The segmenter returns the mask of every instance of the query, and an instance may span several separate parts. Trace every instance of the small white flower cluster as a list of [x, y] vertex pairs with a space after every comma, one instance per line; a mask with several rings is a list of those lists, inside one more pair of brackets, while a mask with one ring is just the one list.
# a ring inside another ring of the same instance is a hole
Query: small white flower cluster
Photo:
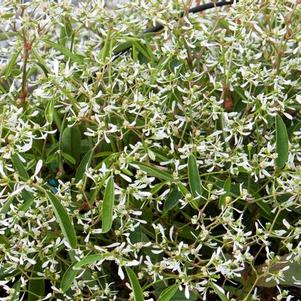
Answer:
[[[6, 40], [6, 47], [0, 47], [0, 291], [2, 300], [75, 300], [143, 300], [158, 300], [160, 295], [171, 296], [169, 300], [261, 300], [270, 286], [275, 288], [274, 300], [292, 300], [300, 283], [301, 255], [301, 129], [301, 53], [300, 0], [242, 1], [226, 8], [214, 8], [201, 14], [186, 14], [192, 1], [123, 1], [121, 8], [111, 11], [106, 10], [116, 1], [31, 1], [21, 4], [15, 0], [2, 0], [0, 4], [0, 40]], [[145, 29], [160, 23], [166, 26], [159, 34], [141, 34]], [[129, 52], [117, 54], [130, 45]]]

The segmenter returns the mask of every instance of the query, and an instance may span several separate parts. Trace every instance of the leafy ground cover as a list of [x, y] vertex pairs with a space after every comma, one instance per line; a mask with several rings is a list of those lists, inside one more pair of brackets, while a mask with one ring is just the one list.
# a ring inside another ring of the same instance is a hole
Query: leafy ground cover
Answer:
[[[68, 1], [32, 1], [25, 4], [12, 0], [0, 2], [0, 39], [7, 44], [0, 48], [0, 108], [1, 112], [0, 143], [0, 288], [1, 300], [235, 300], [298, 300], [301, 295], [300, 235], [301, 167], [301, 116], [301, 5], [299, 0], [244, 1], [222, 8], [215, 8], [200, 14], [188, 14], [191, 1], [131, 1], [120, 10], [108, 11], [102, 1], [81, 1], [76, 5]], [[159, 21], [165, 28], [157, 34], [140, 34]], [[116, 57], [117, 52], [129, 46], [131, 50]]]

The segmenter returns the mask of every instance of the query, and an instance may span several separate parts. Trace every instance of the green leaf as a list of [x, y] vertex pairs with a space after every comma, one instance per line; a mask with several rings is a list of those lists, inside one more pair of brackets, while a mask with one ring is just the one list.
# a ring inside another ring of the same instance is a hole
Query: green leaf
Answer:
[[104, 258], [103, 254], [90, 254], [92, 255], [88, 255], [78, 262], [74, 264], [73, 268], [75, 269], [79, 269], [85, 266], [95, 263], [95, 262], [103, 260]]
[[226, 205], [226, 201], [225, 203], [226, 197], [231, 195], [231, 177], [228, 177], [224, 184], [223, 189], [225, 190], [225, 194], [220, 197], [219, 202], [219, 208], [221, 208], [221, 207]]
[[15, 155], [12, 155], [11, 160], [15, 169], [19, 174], [20, 178], [24, 181], [26, 181], [30, 178], [22, 162], [17, 154], [13, 154]]
[[225, 301], [230, 301], [225, 294], [224, 290], [219, 286], [216, 284], [212, 282], [210, 283], [210, 287], [214, 290], [215, 294], [219, 296], [220, 300]]
[[167, 155], [169, 154], [166, 154], [166, 151], [156, 149], [152, 149], [152, 151], [154, 154], [157, 161], [161, 162], [165, 162], [170, 160], [172, 158]]
[[70, 288], [75, 278], [79, 272], [79, 271], [73, 269], [74, 265], [75, 264], [71, 264], [65, 272], [60, 283], [60, 288], [65, 292]]
[[24, 212], [28, 210], [33, 203], [34, 202], [34, 198], [32, 193], [28, 191], [24, 190], [23, 190], [21, 194], [23, 199], [25, 202], [20, 206], [19, 211], [24, 211]]
[[30, 66], [27, 72], [27, 78], [29, 78], [38, 73], [38, 69], [36, 65], [32, 65], [31, 68]]
[[167, 288], [163, 291], [162, 292], [159, 297], [158, 301], [170, 301], [173, 296], [174, 296], [178, 289], [178, 285], [176, 284], [172, 286]]
[[127, 37], [121, 41], [121, 44], [120, 44], [114, 48], [114, 55], [118, 55], [118, 54], [123, 52], [131, 48], [132, 43], [129, 41], [124, 42], [126, 41], [124, 40], [128, 38]]
[[19, 55], [21, 51], [19, 50], [13, 54], [10, 59], [7, 65], [1, 73], [1, 75], [3, 74], [7, 79], [11, 74], [14, 67], [17, 66], [16, 63]]
[[47, 104], [45, 110], [45, 117], [48, 123], [51, 124], [52, 124], [53, 120], [54, 112], [54, 99], [51, 99]]
[[59, 51], [60, 52], [72, 61], [76, 63], [82, 64], [81, 63], [83, 62], [84, 58], [84, 56], [77, 54], [76, 54], [72, 52], [68, 49], [61, 45], [49, 40], [45, 39], [42, 40], [49, 46]]
[[77, 244], [77, 242], [76, 233], [69, 216], [59, 200], [54, 194], [48, 191], [46, 191], [47, 196], [49, 199], [53, 207], [55, 215], [65, 239], [67, 240], [69, 244], [72, 248], [76, 248]]
[[64, 152], [61, 153], [63, 158], [68, 162], [73, 165], [76, 165], [76, 159], [74, 158], [70, 155]]
[[[18, 33], [16, 32], [12, 32], [14, 31], [10, 32], [6, 31], [4, 32], [0, 31], [0, 41], [4, 41], [10, 39], [8, 38], [13, 37], [17, 35]], [[1, 18], [3, 18], [3, 15], [1, 15]]]
[[1, 13], [1, 19], [3, 19], [7, 20], [14, 16], [14, 13], [10, 12], [6, 12], [4, 11], [2, 12]]
[[40, 277], [37, 272], [42, 272], [41, 262], [39, 260], [34, 267], [34, 269], [32, 273], [31, 274], [31, 279], [29, 280], [28, 289], [28, 301], [34, 301], [39, 300], [45, 296], [45, 280], [42, 278], [38, 279], [36, 278]]
[[64, 23], [66, 35], [69, 37], [71, 37], [73, 32], [72, 25], [69, 17], [65, 17]]
[[32, 61], [38, 66], [42, 69], [46, 77], [48, 77], [49, 70], [44, 59], [40, 56], [38, 51], [36, 50], [38, 49], [33, 48], [32, 50], [32, 54], [36, 59], [38, 61]]
[[10, 243], [9, 244], [9, 239], [4, 236], [5, 235], [0, 235], [0, 244], [2, 244], [6, 246], [7, 247], [9, 247]]
[[169, 194], [167, 198], [164, 203], [163, 210], [163, 214], [164, 214], [171, 210], [177, 205], [179, 200], [182, 195], [178, 188], [174, 188]]
[[155, 167], [144, 163], [135, 162], [131, 165], [135, 165], [137, 166], [142, 170], [151, 176], [164, 180], [169, 181], [173, 181], [173, 176], [167, 172], [159, 169]]
[[136, 49], [137, 47], [137, 49], [143, 56], [149, 60], [152, 60], [152, 56], [149, 52], [147, 46], [143, 45], [140, 41], [137, 41], [133, 40], [132, 43], [133, 47], [134, 45]]
[[89, 166], [90, 165], [93, 153], [93, 150], [91, 150], [87, 152], [82, 159], [76, 171], [75, 177], [75, 181], [76, 183], [78, 182], [85, 177], [85, 172], [86, 170]]
[[[153, 60], [153, 54], [151, 49], [146, 40], [139, 38], [141, 39], [134, 37], [127, 37], [125, 38], [127, 42], [124, 44], [128, 46], [132, 44], [132, 48], [136, 50], [140, 53], [147, 59], [151, 61]], [[121, 47], [123, 46], [119, 46], [119, 48]], [[134, 56], [136, 55], [135, 53]]]
[[190, 194], [189, 190], [187, 189], [185, 185], [181, 183], [177, 183], [177, 187], [178, 187], [184, 198], [185, 197], [188, 195], [186, 194]]
[[47, 78], [48, 76], [49, 71], [47, 70], [46, 66], [37, 61], [33, 61], [33, 63], [35, 63], [41, 70], [41, 72], [42, 70], [44, 74]]
[[54, 121], [56, 125], [56, 126], [61, 133], [62, 124], [64, 122], [62, 121], [60, 116], [58, 112], [56, 111], [58, 110], [54, 110], [53, 117]]
[[104, 62], [107, 57], [111, 57], [112, 53], [112, 37], [110, 32], [108, 32], [102, 49], [101, 52], [101, 56], [102, 62], [103, 60]]
[[137, 301], [144, 301], [143, 292], [136, 275], [135, 274], [132, 270], [131, 268], [126, 267], [126, 272], [130, 281], [131, 286], [134, 294], [134, 300]]
[[66, 43], [68, 38], [70, 38], [72, 34], [72, 26], [69, 18], [65, 16], [65, 17], [62, 18], [62, 22], [64, 26], [61, 27], [60, 34], [60, 44], [64, 46], [65, 46]]
[[103, 164], [103, 163], [108, 167], [110, 167], [111, 166], [113, 162], [115, 162], [119, 155], [119, 153], [115, 152], [117, 153], [113, 153], [106, 158], [97, 165], [96, 169], [101, 168], [101, 167]]
[[102, 212], [102, 232], [105, 233], [109, 231], [111, 229], [112, 225], [113, 210], [115, 199], [114, 183], [114, 179], [112, 175], [108, 180], [104, 195], [103, 205]]
[[122, 173], [130, 177], [133, 177], [135, 175], [128, 169], [122, 168], [119, 170], [123, 172]]
[[80, 156], [80, 145], [81, 137], [80, 130], [76, 127], [66, 127], [63, 132], [62, 137], [62, 150], [67, 154], [68, 154], [73, 157], [76, 161], [77, 162], [79, 162]]
[[132, 46], [132, 56], [135, 61], [138, 60], [138, 52], [135, 45], [133, 43]]
[[88, 255], [78, 262], [74, 263], [68, 267], [63, 276], [60, 285], [61, 289], [65, 292], [70, 288], [74, 280], [80, 271], [80, 267], [81, 268], [90, 264], [92, 264], [98, 261], [103, 260], [104, 257], [103, 254], [91, 254], [93, 255]]
[[190, 189], [192, 194], [195, 198], [200, 196], [201, 195], [202, 195], [203, 190], [201, 184], [198, 168], [196, 160], [196, 158], [191, 154], [188, 159], [188, 174]]
[[10, 210], [10, 206], [12, 203], [14, 199], [14, 197], [9, 197], [5, 200], [7, 201], [1, 206], [0, 213], [6, 213]]
[[282, 169], [286, 164], [288, 159], [288, 136], [286, 126], [282, 119], [280, 115], [277, 115], [275, 120], [276, 124], [276, 150], [278, 157], [277, 157], [275, 162], [278, 169]]
[[148, 237], [143, 231], [142, 227], [138, 227], [132, 232], [131, 233], [129, 237], [131, 242], [131, 243], [136, 244], [134, 243], [144, 242], [148, 242], [150, 241]]
[[95, 158], [103, 157], [107, 157], [113, 153], [110, 151], [102, 151], [104, 152], [100, 152], [94, 155]]
[[151, 188], [151, 193], [153, 194], [157, 194], [166, 184], [165, 182], [160, 182], [156, 184]]

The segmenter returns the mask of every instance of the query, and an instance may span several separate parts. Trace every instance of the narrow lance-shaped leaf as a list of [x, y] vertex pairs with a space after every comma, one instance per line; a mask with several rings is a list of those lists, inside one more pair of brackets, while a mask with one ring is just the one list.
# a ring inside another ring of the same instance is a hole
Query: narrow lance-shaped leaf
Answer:
[[[124, 41], [126, 42], [122, 41], [122, 43], [118, 45], [114, 48], [114, 55], [116, 55], [120, 53], [124, 52], [129, 49], [131, 48], [132, 44], [131, 42], [127, 40], [128, 41]], [[127, 37], [125, 38], [127, 39]]]
[[222, 208], [220, 207], [225, 206], [226, 202], [226, 197], [230, 195], [231, 191], [231, 177], [228, 177], [225, 182], [223, 188], [225, 192], [225, 194], [221, 196], [220, 195], [219, 204], [219, 208]]
[[110, 32], [108, 32], [102, 49], [101, 52], [101, 57], [102, 61], [105, 61], [106, 58], [111, 56], [112, 52], [112, 36]]
[[102, 232], [105, 233], [111, 230], [112, 225], [113, 211], [115, 199], [114, 184], [114, 179], [112, 175], [108, 180], [104, 195], [103, 205], [102, 212]]
[[131, 286], [134, 294], [134, 300], [137, 301], [144, 301], [143, 292], [136, 275], [135, 274], [131, 269], [127, 267], [126, 270], [126, 272], [130, 281]]
[[11, 74], [12, 71], [15, 66], [17, 66], [16, 63], [19, 55], [21, 51], [20, 50], [18, 51], [14, 54], [11, 57], [11, 58], [8, 63], [4, 70], [1, 72], [1, 76], [3, 73], [7, 79]]
[[73, 269], [74, 265], [75, 264], [71, 264], [67, 269], [63, 275], [62, 279], [60, 283], [60, 288], [65, 292], [70, 288], [74, 280], [79, 272], [80, 271], [76, 270]]
[[70, 288], [74, 280], [80, 271], [80, 267], [81, 268], [90, 264], [92, 264], [103, 259], [103, 254], [90, 254], [92, 255], [88, 255], [78, 262], [74, 263], [68, 267], [63, 276], [60, 285], [61, 289], [65, 292]]
[[54, 112], [54, 99], [51, 99], [47, 104], [45, 110], [45, 117], [48, 123], [51, 124], [52, 124], [53, 120]]
[[132, 43], [144, 57], [150, 60], [152, 59], [152, 56], [149, 54], [148, 49], [144, 46], [146, 45], [144, 45], [140, 43], [142, 42], [133, 40]]
[[176, 284], [169, 287], [162, 291], [162, 292], [159, 297], [158, 301], [170, 301], [173, 296], [174, 296], [178, 289], [178, 285]]
[[76, 54], [72, 52], [68, 49], [61, 45], [49, 40], [45, 39], [42, 40], [49, 46], [59, 51], [60, 52], [72, 61], [78, 63], [82, 63], [84, 58], [82, 55]]
[[164, 182], [160, 182], [156, 184], [151, 188], [151, 193], [153, 194], [157, 194], [162, 188], [162, 187], [166, 185], [166, 183]]
[[15, 169], [19, 174], [21, 179], [25, 181], [27, 181], [29, 178], [29, 176], [22, 162], [17, 154], [13, 154], [11, 158], [13, 165]]
[[92, 255], [88, 255], [81, 260], [75, 264], [74, 263], [73, 269], [78, 269], [88, 265], [91, 264], [95, 263], [95, 262], [103, 260], [104, 258], [103, 254], [90, 254]]
[[72, 34], [72, 26], [68, 17], [63, 17], [62, 20], [63, 26], [61, 27], [60, 34], [60, 44], [64, 46], [65, 46], [67, 40]]
[[34, 202], [34, 198], [32, 193], [28, 191], [24, 190], [23, 190], [21, 194], [24, 202], [23, 203], [19, 208], [19, 211], [25, 211], [23, 212], [27, 211]]
[[71, 21], [69, 17], [65, 17], [64, 25], [65, 27], [65, 31], [68, 37], [71, 37], [73, 32]]
[[77, 244], [76, 232], [73, 226], [70, 218], [65, 209], [57, 197], [52, 193], [47, 191], [46, 193], [53, 207], [55, 215], [60, 227], [63, 234], [65, 238], [69, 244], [72, 248], [76, 248]]
[[94, 155], [94, 158], [105, 157], [106, 157], [112, 154], [112, 152], [110, 151], [103, 151], [105, 152], [100, 152]]
[[219, 286], [216, 284], [212, 282], [210, 285], [214, 291], [216, 295], [218, 295], [221, 301], [230, 301], [226, 295], [224, 290]]
[[32, 61], [35, 63], [41, 68], [44, 73], [45, 76], [48, 77], [49, 71], [49, 70], [44, 59], [42, 58], [37, 50], [37, 49], [33, 48], [32, 51], [31, 49], [33, 57], [35, 57], [37, 61]]
[[195, 197], [200, 197], [198, 196], [202, 195], [203, 190], [201, 184], [196, 158], [191, 154], [188, 159], [188, 173], [189, 183], [192, 195]]
[[53, 119], [55, 123], [57, 128], [58, 128], [58, 129], [60, 133], [62, 129], [62, 125], [64, 125], [64, 123], [61, 117], [57, 111], [58, 110], [54, 110], [53, 115]]
[[0, 31], [0, 41], [4, 41], [10, 39], [8, 38], [13, 37], [17, 35], [19, 33], [15, 32], [10, 32], [6, 31], [4, 32]]
[[0, 235], [0, 244], [6, 245], [5, 246], [5, 247], [9, 247], [10, 246], [9, 239], [4, 235]]
[[168, 181], [172, 181], [173, 180], [173, 176], [169, 173], [165, 171], [159, 169], [153, 166], [143, 163], [136, 162], [132, 164], [135, 165], [139, 167], [142, 170], [151, 176], [153, 176], [160, 179]]
[[84, 177], [86, 169], [89, 167], [92, 157], [93, 151], [91, 150], [87, 152], [82, 159], [76, 171], [75, 177], [75, 181], [76, 183], [80, 181]]
[[163, 210], [163, 214], [165, 214], [172, 209], [178, 204], [178, 202], [182, 195], [178, 188], [174, 188], [169, 194], [164, 203]]
[[73, 165], [76, 165], [76, 161], [75, 158], [74, 158], [70, 155], [64, 152], [61, 153], [61, 154], [64, 159], [69, 163]]
[[288, 135], [285, 123], [283, 121], [280, 115], [276, 115], [276, 151], [278, 156], [277, 157], [275, 162], [278, 169], [282, 169], [286, 164], [288, 159]]
[[80, 143], [81, 139], [80, 130], [76, 127], [66, 127], [63, 132], [62, 137], [62, 149], [65, 153], [70, 155], [78, 162], [80, 158]]

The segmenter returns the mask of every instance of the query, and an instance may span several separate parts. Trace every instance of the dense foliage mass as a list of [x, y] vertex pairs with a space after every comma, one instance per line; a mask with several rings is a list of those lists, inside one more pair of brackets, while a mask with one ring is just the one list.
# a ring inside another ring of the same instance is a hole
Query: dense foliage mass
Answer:
[[[120, 10], [107, 10], [103, 1], [79, 1], [78, 5], [67, 1], [46, 1], [34, 0], [23, 4], [13, 0], [3, 0], [0, 4], [0, 63], [0, 136], [0, 288], [1, 300], [223, 300], [289, 300], [300, 297], [301, 275], [301, 208], [301, 129], [301, 5], [299, 0], [242, 0], [237, 4], [179, 18], [182, 11], [187, 12], [192, 1], [131, 1]], [[165, 24], [164, 30], [156, 34], [140, 34], [147, 28], [157, 23]], [[119, 56], [115, 52], [131, 45], [131, 50]]]

